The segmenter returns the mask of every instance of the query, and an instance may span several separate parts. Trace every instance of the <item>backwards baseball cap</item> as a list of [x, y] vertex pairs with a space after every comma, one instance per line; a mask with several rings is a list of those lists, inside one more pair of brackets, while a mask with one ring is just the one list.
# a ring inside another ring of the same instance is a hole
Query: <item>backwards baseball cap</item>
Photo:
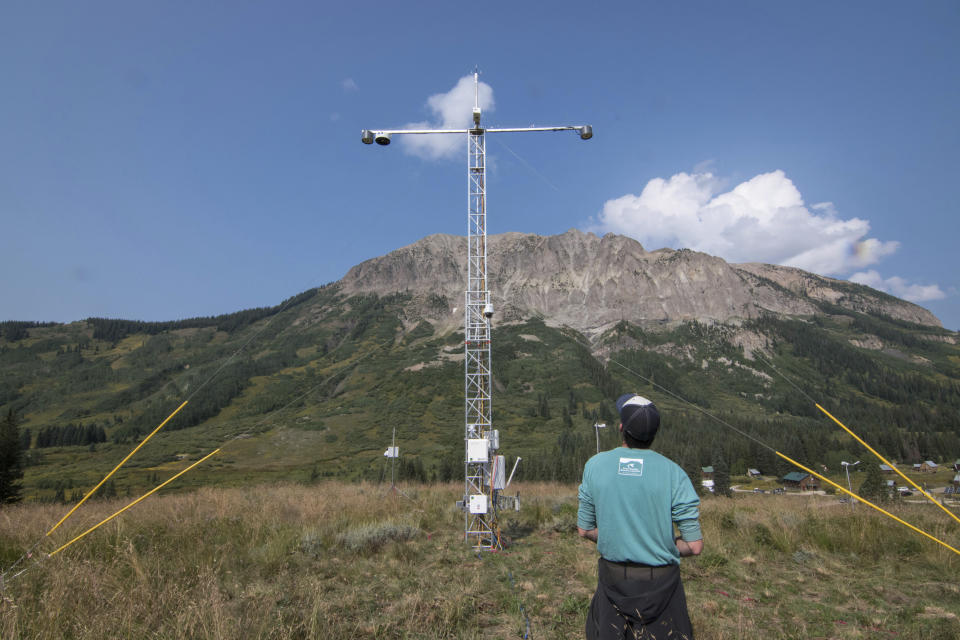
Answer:
[[616, 404], [623, 430], [633, 438], [641, 442], [651, 442], [659, 429], [660, 421], [660, 415], [655, 405], [649, 399], [633, 393], [629, 393], [621, 396], [617, 399]]

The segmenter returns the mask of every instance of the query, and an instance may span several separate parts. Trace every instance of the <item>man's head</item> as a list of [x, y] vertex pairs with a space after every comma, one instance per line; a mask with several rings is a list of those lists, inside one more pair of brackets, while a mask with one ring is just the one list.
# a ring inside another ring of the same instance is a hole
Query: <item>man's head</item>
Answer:
[[655, 405], [649, 400], [637, 394], [629, 393], [619, 397], [616, 403], [617, 410], [620, 416], [620, 428], [625, 444], [631, 448], [650, 448], [660, 426], [660, 415]]

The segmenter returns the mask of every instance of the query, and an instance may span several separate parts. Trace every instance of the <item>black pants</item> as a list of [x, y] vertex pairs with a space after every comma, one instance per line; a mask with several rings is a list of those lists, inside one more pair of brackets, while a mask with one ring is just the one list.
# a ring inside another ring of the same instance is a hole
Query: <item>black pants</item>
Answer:
[[591, 603], [586, 622], [586, 640], [693, 640], [693, 634], [678, 565], [669, 565], [662, 567], [652, 567], [627, 563], [615, 563], [600, 558], [598, 565], [598, 586]]

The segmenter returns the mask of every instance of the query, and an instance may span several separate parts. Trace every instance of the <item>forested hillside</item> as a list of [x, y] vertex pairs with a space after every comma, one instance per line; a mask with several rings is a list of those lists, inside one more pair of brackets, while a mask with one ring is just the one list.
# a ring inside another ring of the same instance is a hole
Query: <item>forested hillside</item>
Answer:
[[[400, 477], [450, 479], [462, 476], [463, 366], [462, 332], [437, 332], [408, 294], [346, 296], [337, 284], [306, 292], [277, 306], [216, 317], [157, 323], [96, 319], [68, 324], [2, 323], [0, 331], [0, 411], [17, 415], [25, 456], [24, 497], [46, 500], [91, 485], [186, 399], [189, 404], [114, 478], [119, 492], [148, 485], [181, 459], [227, 443], [217, 463], [187, 482], [241, 483], [266, 478], [381, 478], [385, 471], [384, 451], [396, 427]], [[684, 322], [644, 328], [624, 321], [593, 337], [534, 318], [495, 326], [493, 335], [494, 419], [507, 457], [523, 456], [518, 475], [527, 479], [576, 480], [587, 457], [596, 451], [595, 422], [615, 426], [611, 400], [627, 390], [653, 397], [662, 410], [665, 424], [656, 445], [691, 472], [711, 463], [739, 471], [751, 466], [777, 475], [789, 470], [767, 449], [701, 412], [700, 408], [762, 442], [807, 463], [837, 468], [840, 460], [861, 458], [858, 446], [815, 409], [814, 400], [844, 420], [885, 455], [902, 462], [952, 461], [960, 457], [960, 353], [952, 331], [826, 306], [823, 315], [809, 317], [765, 316], [732, 324]], [[615, 445], [615, 428], [599, 430], [601, 448]], [[439, 295], [433, 304], [453, 306]]]

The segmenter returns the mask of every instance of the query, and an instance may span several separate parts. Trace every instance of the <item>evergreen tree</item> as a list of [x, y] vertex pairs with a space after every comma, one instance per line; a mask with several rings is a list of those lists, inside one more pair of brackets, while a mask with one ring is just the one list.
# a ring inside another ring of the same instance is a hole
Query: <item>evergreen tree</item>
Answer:
[[463, 466], [455, 456], [450, 455], [446, 455], [441, 460], [438, 472], [438, 479], [442, 482], [447, 482], [463, 479]]
[[738, 458], [731, 468], [729, 473], [734, 476], [747, 476], [747, 465], [746, 461], [742, 458]]
[[539, 416], [549, 420], [550, 417], [550, 410], [549, 403], [546, 396], [543, 394], [538, 394], [538, 412]]
[[18, 502], [22, 499], [20, 480], [23, 476], [21, 450], [21, 441], [18, 429], [16, 416], [12, 409], [7, 412], [5, 419], [0, 424], [0, 504], [8, 504]]
[[719, 496], [730, 497], [732, 494], [731, 489], [729, 468], [721, 451], [717, 449], [714, 455], [712, 465], [714, 469], [714, 494]]
[[699, 459], [696, 453], [692, 448], [688, 448], [681, 457], [679, 463], [690, 480], [698, 496], [703, 495], [702, 474], [702, 468], [699, 463]]
[[878, 463], [867, 463], [866, 476], [857, 493], [866, 499], [872, 500], [877, 499], [884, 501], [888, 496], [886, 485]]
[[105, 483], [99, 493], [99, 497], [102, 499], [117, 498], [117, 493], [116, 486], [114, 480], [111, 479]]
[[615, 418], [609, 407], [607, 402], [602, 402], [599, 407], [597, 419], [602, 422], [615, 427], [619, 422], [619, 417]]

